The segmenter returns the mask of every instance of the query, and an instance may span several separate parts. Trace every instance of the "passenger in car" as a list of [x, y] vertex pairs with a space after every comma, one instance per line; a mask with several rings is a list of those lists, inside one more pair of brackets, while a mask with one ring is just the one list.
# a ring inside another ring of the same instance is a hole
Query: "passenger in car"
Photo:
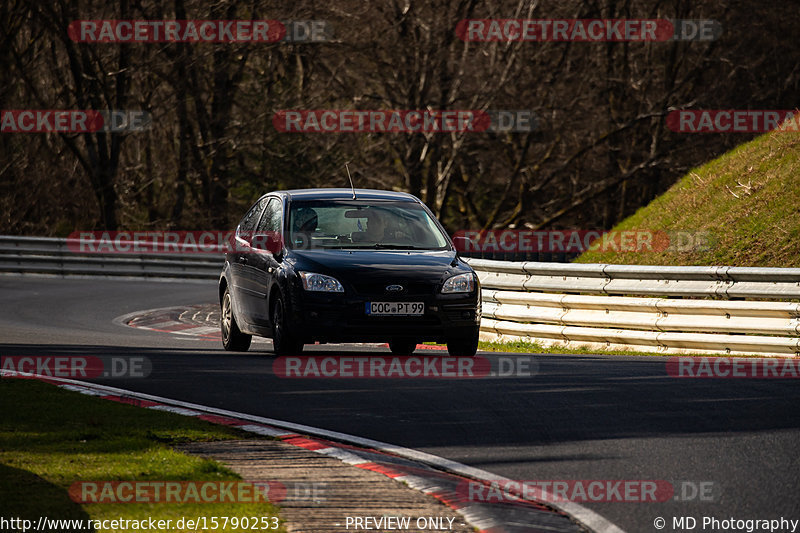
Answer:
[[303, 207], [298, 209], [294, 220], [293, 231], [310, 233], [316, 230], [318, 222], [318, 216], [315, 210], [309, 207]]
[[317, 228], [318, 224], [318, 217], [317, 212], [312, 208], [304, 207], [297, 210], [292, 222], [292, 241], [295, 248], [302, 249], [306, 249], [311, 247], [311, 236]]
[[367, 226], [365, 234], [365, 240], [378, 243], [383, 241], [385, 239], [387, 231], [387, 223], [383, 214], [377, 210], [370, 210], [368, 213], [367, 222]]

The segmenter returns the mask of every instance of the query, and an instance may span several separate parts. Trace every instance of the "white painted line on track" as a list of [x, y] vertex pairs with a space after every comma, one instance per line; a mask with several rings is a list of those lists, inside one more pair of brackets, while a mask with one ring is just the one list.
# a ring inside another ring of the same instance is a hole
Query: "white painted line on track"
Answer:
[[264, 426], [248, 424], [248, 425], [237, 426], [241, 429], [253, 433], [265, 436], [274, 437], [281, 437], [290, 435], [294, 434], [292, 432], [288, 432], [265, 427]]
[[149, 407], [149, 409], [169, 412], [182, 415], [189, 416], [198, 416], [204, 414], [200, 411], [196, 411], [179, 407], [165, 406], [153, 406]]
[[[18, 373], [14, 371], [0, 370], [0, 375], [12, 377], [16, 375], [40, 378], [46, 381], [55, 382], [96, 391], [103, 391], [107, 394], [167, 404], [180, 409], [171, 412], [190, 413], [194, 416], [204, 414], [211, 414], [254, 422], [291, 430], [296, 433], [320, 437], [373, 449], [439, 468], [448, 472], [483, 481], [512, 484], [513, 480], [451, 460], [424, 452], [375, 440], [301, 424], [222, 409], [93, 383], [56, 377]], [[549, 495], [543, 492], [543, 499], [548, 505], [566, 514], [596, 533], [626, 533], [621, 528], [597, 513], [574, 502], [553, 502]], [[485, 530], [496, 525], [494, 519], [489, 519], [471, 505], [456, 509], [480, 530]]]
[[369, 463], [370, 461], [346, 450], [339, 448], [328, 447], [330, 448], [324, 448], [316, 451], [336, 458], [345, 463], [351, 465], [356, 465]]
[[61, 387], [67, 390], [77, 392], [88, 395], [101, 396], [107, 395], [105, 393], [97, 391], [83, 387], [71, 385], [62, 385]]

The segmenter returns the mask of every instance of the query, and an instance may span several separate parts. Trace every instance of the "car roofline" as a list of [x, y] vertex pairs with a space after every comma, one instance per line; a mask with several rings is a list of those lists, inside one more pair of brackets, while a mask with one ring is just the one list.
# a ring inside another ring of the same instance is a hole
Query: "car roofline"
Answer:
[[[292, 200], [353, 200], [353, 189], [345, 188], [317, 188], [315, 189], [296, 189], [273, 191], [266, 195], [277, 195]], [[401, 201], [418, 203], [422, 203], [416, 196], [403, 192], [372, 189], [355, 189], [356, 199], [384, 201]]]

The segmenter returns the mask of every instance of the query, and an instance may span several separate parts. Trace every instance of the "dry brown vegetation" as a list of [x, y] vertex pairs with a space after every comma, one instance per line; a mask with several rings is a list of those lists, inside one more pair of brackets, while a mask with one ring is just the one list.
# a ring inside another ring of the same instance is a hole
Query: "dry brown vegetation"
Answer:
[[800, 267], [800, 132], [785, 131], [766, 134], [689, 173], [664, 194], [613, 229], [623, 231], [637, 230], [696, 233], [707, 235], [699, 246], [683, 245], [652, 253], [616, 253], [588, 252], [579, 257], [580, 262], [628, 263], [639, 264], [718, 265], [777, 267]]
[[[667, 112], [680, 108], [792, 109], [800, 96], [800, 50], [793, 36], [800, 17], [792, 1], [756, 2], [705, 0], [479, 1], [465, 0], [358, 2], [169, 1], [9, 0], [0, 4], [0, 105], [4, 109], [141, 109], [151, 112], [155, 126], [150, 131], [124, 134], [0, 134], [0, 233], [63, 235], [78, 229], [226, 229], [233, 225], [248, 204], [265, 191], [281, 188], [347, 185], [344, 163], [349, 161], [357, 186], [404, 189], [420, 196], [452, 230], [471, 228], [609, 228], [665, 190], [688, 170], [748, 139], [741, 135], [693, 135], [673, 133], [664, 125]], [[712, 18], [723, 23], [723, 38], [713, 42], [587, 43], [464, 43], [454, 31], [462, 18]], [[87, 19], [325, 19], [334, 30], [334, 40], [324, 43], [229, 44], [86, 44], [70, 41], [66, 29], [71, 20]], [[416, 134], [289, 134], [277, 132], [270, 119], [280, 109], [521, 109], [534, 111], [541, 123], [537, 131], [525, 133]]]

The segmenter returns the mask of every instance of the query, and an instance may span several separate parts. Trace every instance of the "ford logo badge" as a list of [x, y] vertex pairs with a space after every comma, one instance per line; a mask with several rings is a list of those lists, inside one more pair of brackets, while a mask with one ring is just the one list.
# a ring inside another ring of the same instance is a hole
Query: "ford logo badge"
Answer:
[[385, 287], [386, 292], [401, 292], [405, 289], [402, 285], [394, 284], [393, 285], [389, 285]]

